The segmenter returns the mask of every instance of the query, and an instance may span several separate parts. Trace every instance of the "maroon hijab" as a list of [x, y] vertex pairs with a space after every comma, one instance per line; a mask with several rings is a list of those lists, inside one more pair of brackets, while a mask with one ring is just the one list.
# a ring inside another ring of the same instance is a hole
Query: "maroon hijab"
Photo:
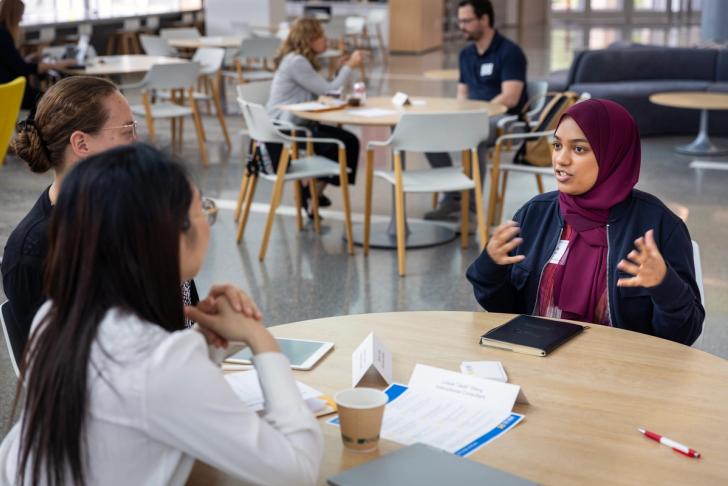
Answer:
[[559, 123], [567, 116], [572, 118], [584, 133], [595, 155], [599, 168], [596, 184], [586, 193], [576, 196], [560, 193], [559, 200], [562, 217], [574, 230], [569, 246], [569, 253], [565, 266], [559, 266], [555, 276], [554, 302], [561, 309], [563, 318], [596, 323], [595, 309], [600, 298], [606, 290], [607, 280], [607, 235], [606, 226], [611, 208], [628, 197], [639, 177], [641, 153], [639, 132], [634, 119], [621, 105], [608, 100], [592, 99], [575, 104], [563, 115]]

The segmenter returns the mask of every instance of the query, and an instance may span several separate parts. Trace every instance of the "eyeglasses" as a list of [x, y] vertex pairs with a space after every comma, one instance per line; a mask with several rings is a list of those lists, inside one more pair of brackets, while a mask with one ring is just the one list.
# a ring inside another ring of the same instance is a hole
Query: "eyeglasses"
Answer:
[[201, 202], [202, 206], [202, 212], [206, 215], [208, 223], [211, 227], [215, 223], [217, 218], [218, 210], [215, 203], [212, 199], [208, 198], [202, 198]]
[[112, 127], [104, 127], [99, 129], [101, 130], [124, 129], [130, 129], [131, 131], [129, 137], [132, 141], [137, 139], [138, 129], [139, 123], [135, 119], [133, 122], [124, 125]]
[[469, 24], [479, 19], [473, 18], [462, 19], [458, 19], [457, 22], [458, 25], [462, 25]]

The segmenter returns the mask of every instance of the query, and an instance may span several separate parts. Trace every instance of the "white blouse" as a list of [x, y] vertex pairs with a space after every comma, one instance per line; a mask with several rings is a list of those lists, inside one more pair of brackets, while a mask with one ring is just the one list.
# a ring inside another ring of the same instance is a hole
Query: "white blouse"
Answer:
[[[93, 347], [89, 369], [89, 414], [87, 418], [88, 484], [121, 485], [184, 485], [196, 458], [248, 483], [269, 485], [314, 484], [317, 479], [322, 453], [322, 435], [316, 420], [301, 398], [285, 356], [279, 353], [262, 353], [255, 356], [254, 362], [265, 399], [265, 409], [261, 417], [246, 408], [224, 379], [218, 362], [213, 362], [204, 337], [196, 330], [187, 330], [170, 333], [133, 315], [114, 309], [106, 314]], [[22, 417], [0, 444], [0, 485], [15, 484]], [[51, 306], [46, 302], [34, 319], [34, 327]]]

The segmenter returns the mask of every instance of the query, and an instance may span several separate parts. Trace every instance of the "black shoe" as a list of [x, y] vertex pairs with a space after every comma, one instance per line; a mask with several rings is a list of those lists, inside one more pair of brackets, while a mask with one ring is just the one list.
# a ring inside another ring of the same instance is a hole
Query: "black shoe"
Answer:
[[319, 206], [320, 207], [327, 207], [331, 206], [332, 203], [330, 199], [326, 196], [322, 194], [318, 196]]
[[[313, 209], [313, 205], [311, 199], [311, 195], [308, 186], [302, 186], [301, 196], [302, 198], [302, 205], [309, 219], [314, 220]], [[319, 206], [322, 207], [322, 198], [325, 198], [328, 204], [326, 205], [331, 205], [331, 201], [323, 196], [319, 196]], [[319, 219], [323, 221], [323, 218], [319, 213]]]

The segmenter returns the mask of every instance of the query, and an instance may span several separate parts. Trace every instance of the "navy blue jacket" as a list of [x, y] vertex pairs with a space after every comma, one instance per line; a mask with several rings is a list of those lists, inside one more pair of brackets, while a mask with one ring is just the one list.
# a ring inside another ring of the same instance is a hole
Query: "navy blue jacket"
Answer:
[[[631, 196], [611, 209], [607, 226], [608, 244], [607, 288], [610, 318], [614, 327], [645, 333], [689, 345], [700, 335], [705, 314], [696, 282], [691, 239], [685, 224], [655, 197], [634, 189]], [[523, 243], [513, 251], [512, 255], [521, 254], [526, 256], [525, 260], [514, 265], [498, 266], [484, 250], [467, 271], [467, 278], [472, 283], [477, 301], [488, 311], [525, 314], [535, 314], [541, 273], [552, 255], [560, 238], [563, 222], [559, 208], [558, 191], [536, 196], [517, 212], [514, 219], [520, 226]], [[667, 265], [667, 274], [662, 283], [653, 288], [633, 287], [617, 287], [616, 283], [619, 278], [632, 276], [617, 269], [618, 262], [634, 249], [634, 240], [645, 234], [650, 229], [654, 230], [655, 241]]]

